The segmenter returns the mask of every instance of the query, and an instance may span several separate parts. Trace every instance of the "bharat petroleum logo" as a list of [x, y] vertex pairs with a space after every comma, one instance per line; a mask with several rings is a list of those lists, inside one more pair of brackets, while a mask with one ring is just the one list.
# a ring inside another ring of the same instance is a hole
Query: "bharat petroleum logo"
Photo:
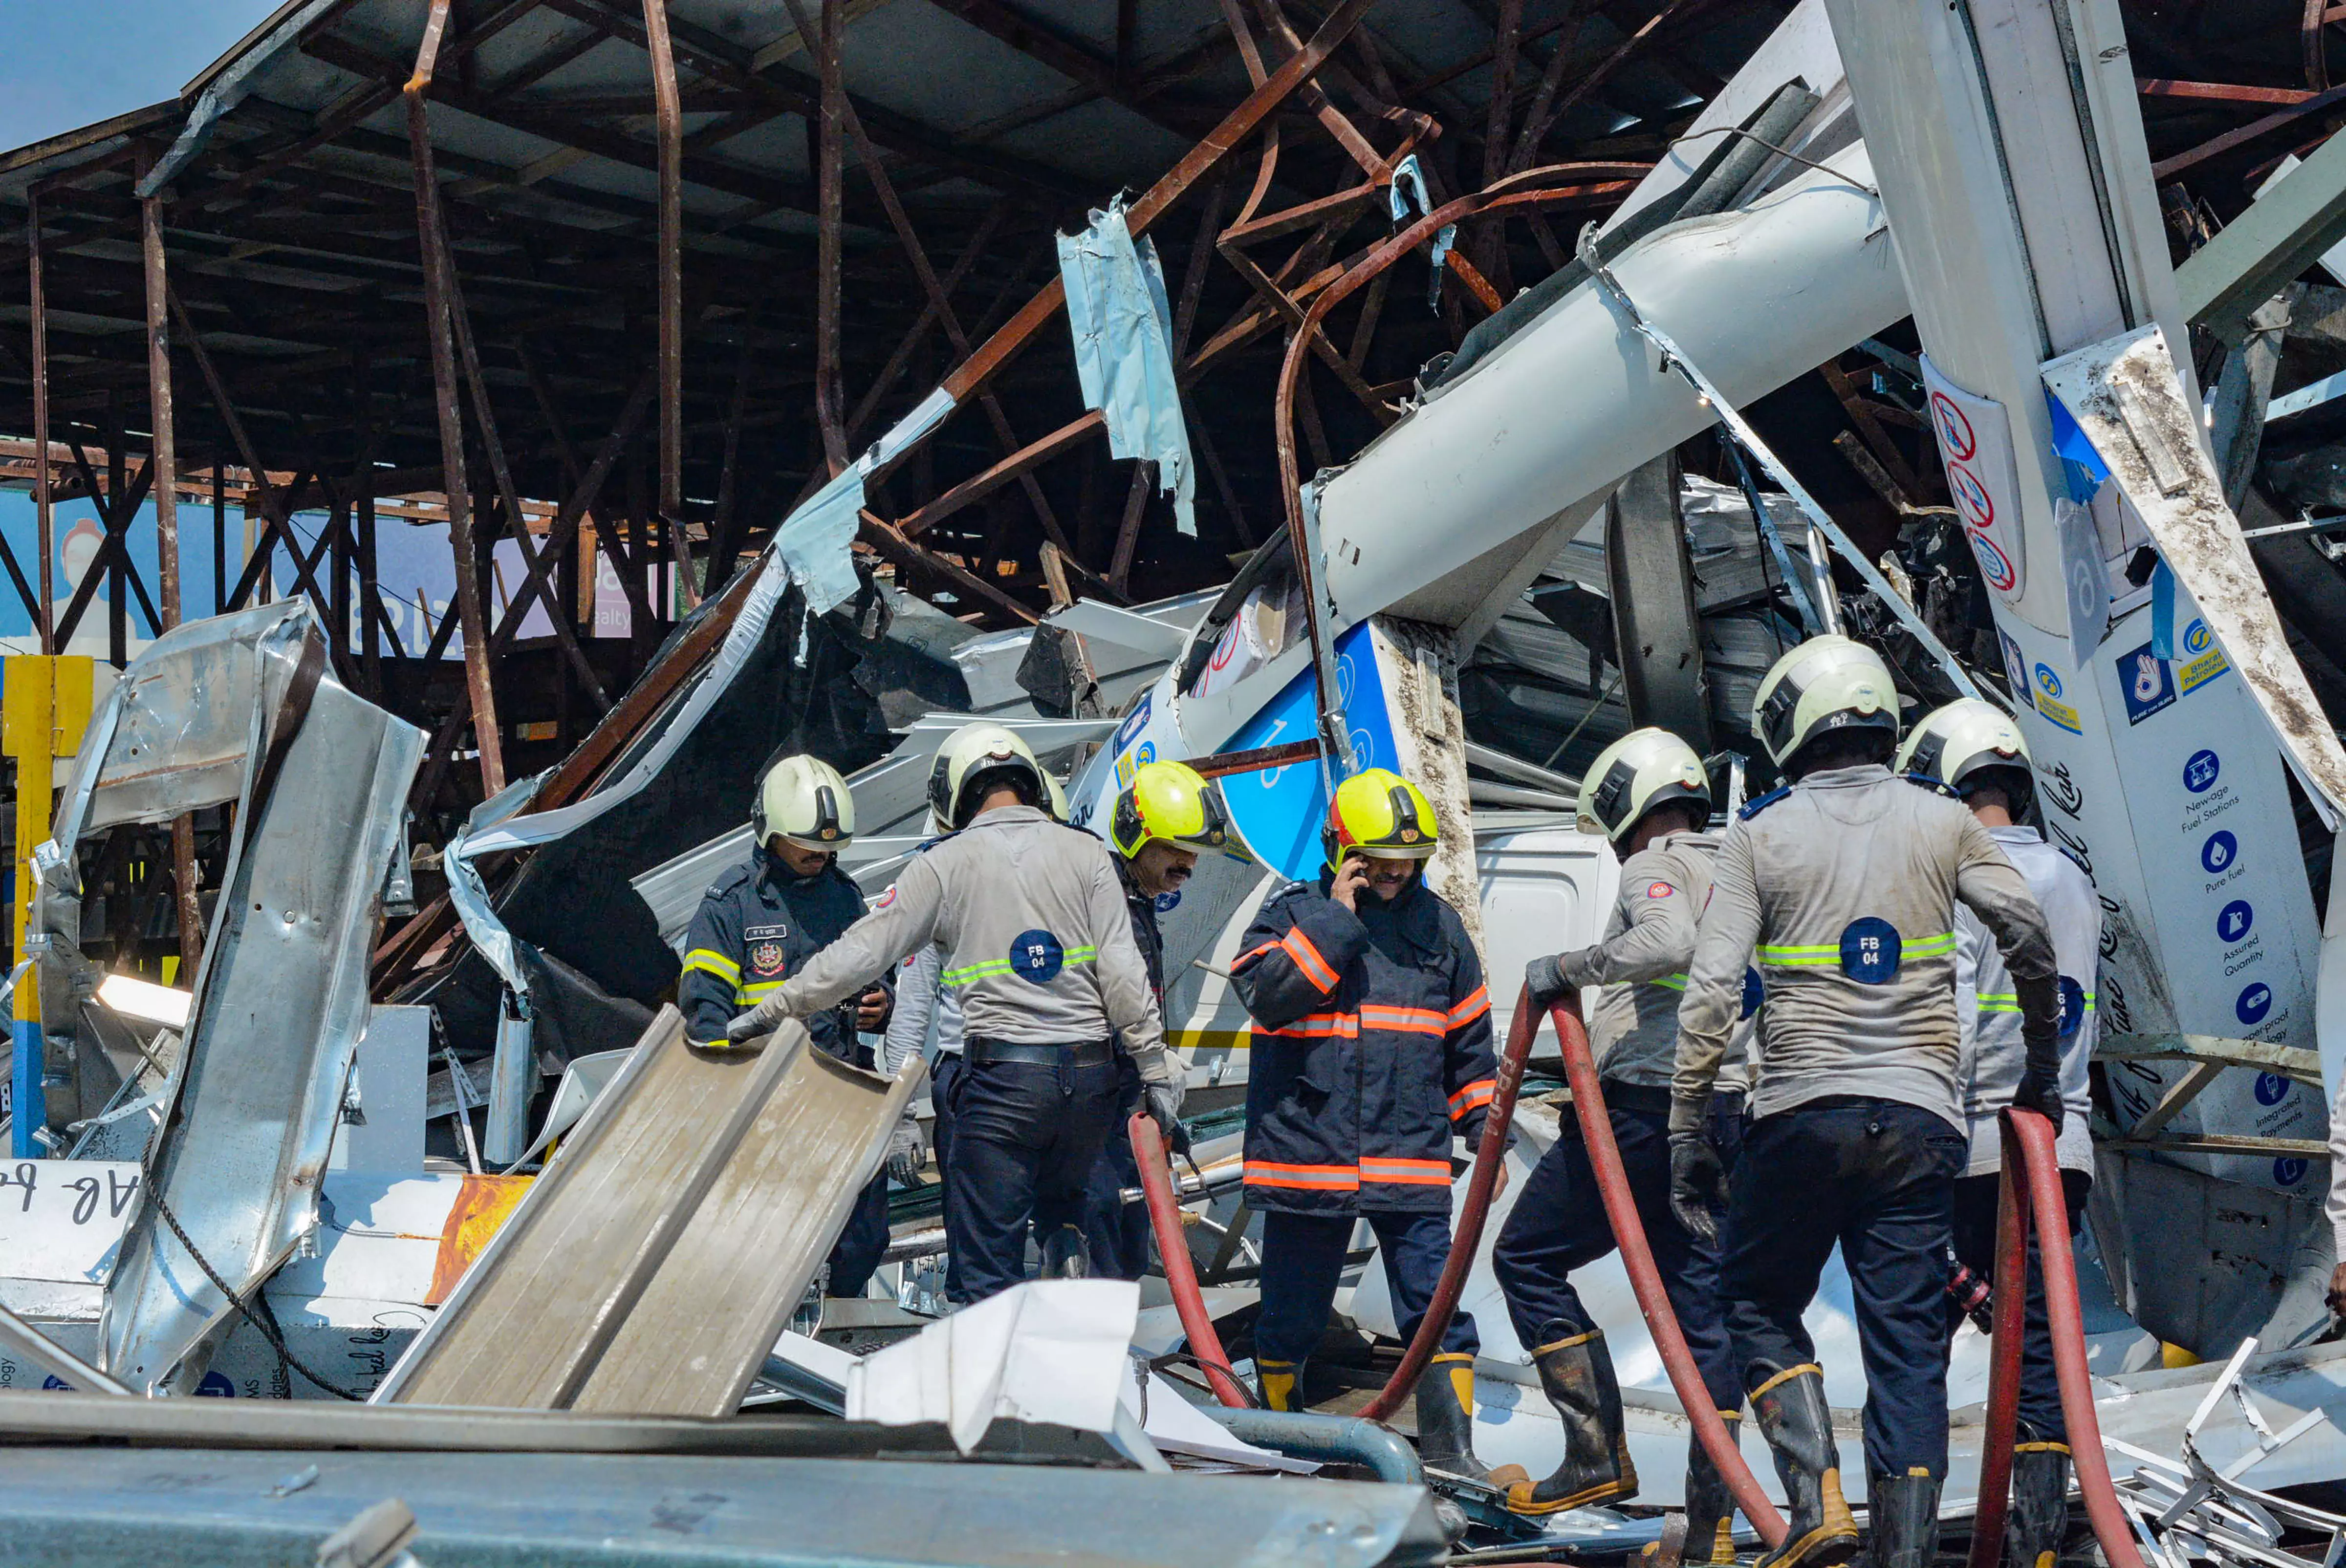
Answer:
[[2035, 684], [2045, 696], [2057, 698], [2063, 694], [2063, 684], [2055, 672], [2044, 663], [2039, 663], [2035, 666], [2034, 674]]
[[2195, 656], [2206, 652], [2212, 644], [2211, 634], [2203, 620], [2194, 619], [2187, 629], [2183, 638], [2183, 646], [2187, 652]]

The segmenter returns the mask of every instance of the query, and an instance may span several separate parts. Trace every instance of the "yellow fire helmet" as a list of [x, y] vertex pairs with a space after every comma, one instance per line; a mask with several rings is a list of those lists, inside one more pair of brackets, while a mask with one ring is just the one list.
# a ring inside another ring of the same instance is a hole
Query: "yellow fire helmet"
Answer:
[[2031, 766], [2025, 741], [2013, 718], [1992, 704], [1978, 698], [1962, 698], [1936, 709], [1917, 725], [1898, 753], [1896, 767], [1899, 772], [1918, 774], [1960, 789], [1965, 778], [1987, 768], [2014, 768], [2026, 775]]
[[1888, 667], [1874, 649], [1844, 636], [1824, 635], [1808, 639], [1783, 655], [1762, 679], [1753, 708], [1753, 727], [1772, 761], [1780, 767], [1807, 742], [1830, 730], [1845, 728], [1883, 728], [1894, 741], [1899, 728], [1897, 692]]
[[855, 837], [853, 796], [842, 777], [829, 763], [810, 755], [797, 754], [781, 758], [763, 775], [753, 811], [753, 830], [761, 847], [774, 835], [805, 850], [837, 851]]
[[1648, 727], [1633, 731], [1606, 748], [1587, 769], [1576, 807], [1577, 826], [1583, 832], [1602, 834], [1610, 841], [1619, 843], [1651, 809], [1679, 799], [1698, 802], [1706, 817], [1710, 809], [1710, 782], [1700, 758], [1681, 738], [1661, 728]]
[[1117, 797], [1111, 816], [1110, 840], [1117, 852], [1128, 860], [1137, 856], [1150, 840], [1160, 840], [1194, 850], [1223, 849], [1229, 840], [1229, 822], [1219, 789], [1185, 763], [1170, 759], [1144, 763], [1135, 770], [1132, 783]]
[[1327, 865], [1337, 868], [1348, 853], [1359, 852], [1373, 858], [1428, 860], [1436, 852], [1439, 832], [1432, 807], [1418, 787], [1389, 769], [1372, 767], [1346, 779], [1336, 788], [1322, 836]]

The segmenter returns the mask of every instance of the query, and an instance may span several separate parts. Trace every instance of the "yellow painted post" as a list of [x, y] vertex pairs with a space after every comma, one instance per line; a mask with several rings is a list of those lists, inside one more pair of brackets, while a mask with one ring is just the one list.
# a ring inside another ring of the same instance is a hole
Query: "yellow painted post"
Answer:
[[[0, 667], [0, 752], [16, 760], [16, 799], [12, 952], [23, 959], [34, 887], [33, 851], [48, 835], [51, 824], [55, 760], [76, 755], [92, 713], [95, 662], [89, 657], [23, 655], [8, 657]], [[36, 970], [26, 971], [12, 998], [12, 1155], [18, 1158], [38, 1158], [47, 1152], [37, 1137], [46, 1123], [45, 1060]]]

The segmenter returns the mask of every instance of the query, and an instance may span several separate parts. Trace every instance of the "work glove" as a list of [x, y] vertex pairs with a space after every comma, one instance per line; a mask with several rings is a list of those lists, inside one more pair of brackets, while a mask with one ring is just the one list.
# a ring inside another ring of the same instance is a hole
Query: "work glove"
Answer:
[[885, 1159], [885, 1171], [898, 1185], [908, 1188], [921, 1185], [920, 1178], [926, 1158], [926, 1141], [915, 1118], [906, 1114], [892, 1131]]
[[762, 1001], [753, 1009], [736, 1017], [728, 1027], [728, 1039], [737, 1044], [769, 1034], [786, 1018], [791, 1015], [780, 992]]
[[1145, 1111], [1156, 1123], [1168, 1148], [1186, 1152], [1188, 1145], [1188, 1135], [1179, 1119], [1179, 1110], [1185, 1095], [1185, 1086], [1178, 1078], [1144, 1084], [1143, 1101]]
[[1561, 972], [1560, 955], [1547, 955], [1532, 960], [1526, 966], [1525, 978], [1533, 1006], [1544, 1013], [1576, 989]]
[[2059, 1002], [2057, 983], [2049, 978], [2032, 982], [2014, 981], [2014, 990], [2022, 1013], [2022, 1033], [2025, 1056], [2024, 1070], [2012, 1102], [2014, 1107], [2036, 1111], [2046, 1118], [2056, 1136], [2063, 1125], [2065, 1110], [2060, 1084]]
[[1717, 1241], [1719, 1233], [1716, 1212], [1725, 1207], [1728, 1196], [1726, 1175], [1717, 1150], [1705, 1132], [1698, 1129], [1670, 1133], [1670, 1209], [1683, 1229], [1706, 1243]]

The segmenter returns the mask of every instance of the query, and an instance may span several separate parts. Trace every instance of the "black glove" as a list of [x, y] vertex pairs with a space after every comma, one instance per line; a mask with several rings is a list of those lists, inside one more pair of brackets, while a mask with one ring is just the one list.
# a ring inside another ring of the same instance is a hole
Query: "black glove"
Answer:
[[1726, 1175], [1717, 1150], [1705, 1132], [1698, 1129], [1670, 1133], [1670, 1207], [1673, 1216], [1683, 1228], [1704, 1242], [1715, 1242], [1719, 1236], [1716, 1212], [1725, 1207], [1728, 1196]]
[[1545, 1013], [1576, 989], [1563, 977], [1558, 954], [1533, 959], [1526, 966], [1525, 977], [1533, 1006]]
[[1176, 1082], [1145, 1084], [1144, 1088], [1144, 1105], [1147, 1113], [1157, 1124], [1168, 1149], [1186, 1154], [1189, 1147], [1189, 1138], [1178, 1115], [1183, 1097], [1183, 1085]]
[[2024, 982], [2014, 977], [2014, 993], [2021, 1009], [2025, 1065], [2012, 1102], [2015, 1107], [2035, 1111], [2045, 1116], [2057, 1136], [2065, 1117], [2060, 1084], [2060, 1004], [2057, 981], [2051, 977]]

